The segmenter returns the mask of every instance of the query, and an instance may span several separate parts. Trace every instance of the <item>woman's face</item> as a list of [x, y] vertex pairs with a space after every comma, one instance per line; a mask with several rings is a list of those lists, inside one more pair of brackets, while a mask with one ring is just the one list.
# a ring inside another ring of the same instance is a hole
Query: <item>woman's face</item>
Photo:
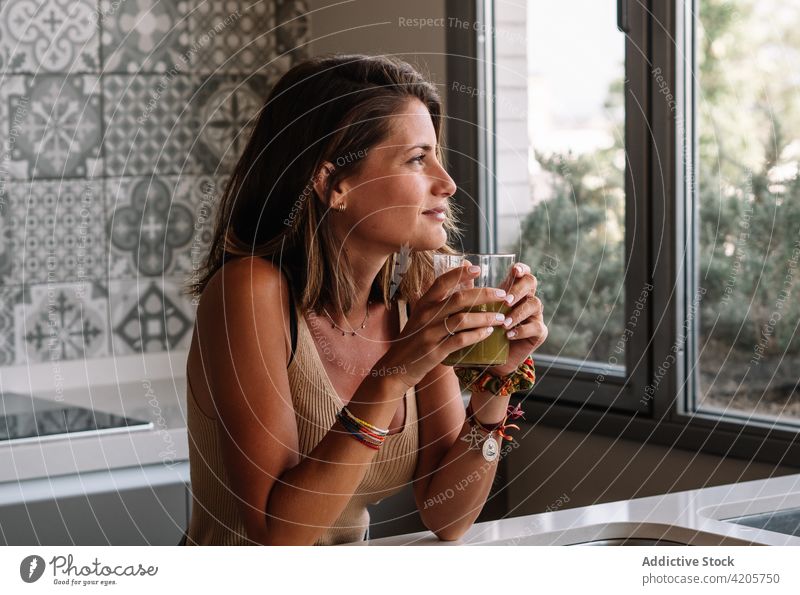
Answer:
[[354, 247], [391, 254], [405, 245], [416, 251], [437, 249], [446, 243], [447, 237], [443, 224], [445, 214], [437, 214], [433, 209], [442, 209], [458, 188], [437, 159], [435, 152], [437, 140], [431, 117], [426, 106], [418, 99], [412, 98], [391, 119], [391, 132], [383, 142], [367, 151], [359, 172], [343, 180], [337, 194], [331, 198], [334, 207], [343, 202], [347, 206], [344, 212], [333, 210], [329, 215], [339, 237]]

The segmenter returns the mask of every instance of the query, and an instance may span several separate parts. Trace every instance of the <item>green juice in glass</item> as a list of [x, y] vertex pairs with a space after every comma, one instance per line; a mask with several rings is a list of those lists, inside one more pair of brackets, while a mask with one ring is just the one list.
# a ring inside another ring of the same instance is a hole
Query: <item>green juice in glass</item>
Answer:
[[[509, 347], [509, 340], [505, 333], [505, 327], [501, 325], [493, 327], [495, 329], [491, 335], [476, 344], [460, 349], [452, 353], [442, 361], [446, 365], [464, 367], [478, 367], [502, 365], [507, 362]], [[507, 314], [510, 308], [505, 302], [489, 303], [466, 309], [471, 312], [500, 312]]]

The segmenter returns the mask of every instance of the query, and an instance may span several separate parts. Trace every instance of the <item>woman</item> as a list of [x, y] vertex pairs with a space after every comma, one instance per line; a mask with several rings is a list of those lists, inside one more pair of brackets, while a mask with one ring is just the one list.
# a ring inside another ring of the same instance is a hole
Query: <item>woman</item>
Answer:
[[188, 421], [193, 505], [188, 544], [334, 544], [360, 540], [368, 535], [369, 515], [365, 506], [395, 493], [411, 481], [424, 524], [442, 540], [456, 540], [471, 526], [484, 504], [496, 470], [465, 437], [478, 423], [493, 424], [507, 416], [508, 397], [482, 391], [472, 393], [473, 420], [467, 422], [456, 373], [440, 362], [451, 352], [487, 337], [487, 328], [508, 332], [493, 313], [459, 313], [468, 306], [509, 300], [513, 340], [508, 364], [491, 369], [494, 376], [508, 376], [547, 337], [534, 279], [526, 265], [518, 265], [508, 295], [491, 288], [455, 289], [476, 275], [463, 266], [433, 280], [432, 252], [455, 252], [447, 246], [448, 231], [457, 232], [449, 200], [457, 189], [440, 161], [441, 102], [434, 87], [405, 62], [390, 58], [352, 55], [315, 58], [293, 67], [272, 89], [220, 204], [215, 237], [194, 292], [201, 293], [188, 363]]

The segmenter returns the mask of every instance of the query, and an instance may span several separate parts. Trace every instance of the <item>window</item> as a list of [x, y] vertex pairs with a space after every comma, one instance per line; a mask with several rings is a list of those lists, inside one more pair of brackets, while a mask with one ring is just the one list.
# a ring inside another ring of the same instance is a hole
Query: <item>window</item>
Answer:
[[695, 144], [696, 182], [690, 190], [696, 205], [699, 248], [695, 259], [698, 332], [696, 351], [699, 360], [694, 408], [703, 412], [725, 414], [735, 418], [790, 423], [800, 421], [800, 334], [798, 327], [800, 323], [800, 105], [797, 94], [800, 73], [800, 5], [776, 0], [700, 0], [693, 21], [695, 57]]
[[571, 0], [555, 3], [544, 0], [530, 0], [526, 3], [496, 2], [494, 15], [496, 160], [495, 241], [500, 252], [515, 252], [532, 267], [539, 281], [539, 295], [545, 303], [549, 337], [536, 359], [547, 368], [548, 393], [566, 400], [637, 410], [649, 406], [633, 395], [647, 371], [640, 344], [647, 332], [645, 311], [651, 288], [644, 275], [643, 260], [631, 264], [626, 253], [647, 240], [641, 229], [637, 229], [636, 172], [644, 169], [647, 161], [630, 155], [646, 144], [646, 129], [639, 104], [645, 105], [645, 61], [641, 51], [646, 39], [645, 19], [622, 19], [615, 0]]
[[514, 251], [535, 268], [551, 334], [547, 346], [538, 352], [535, 398], [523, 401], [530, 419], [562, 427], [772, 463], [800, 460], [797, 436], [800, 415], [800, 255], [800, 107], [796, 92], [800, 77], [800, 5], [773, 0], [676, 0], [661, 2], [565, 0], [557, 6], [542, 0], [463, 3], [447, 0], [450, 15], [469, 5], [483, 23], [473, 43], [449, 44], [448, 72], [473, 83], [479, 91], [468, 100], [463, 94], [448, 94], [448, 113], [456, 115], [452, 139], [465, 153], [454, 172], [475, 193], [463, 219], [472, 231], [472, 249]]
[[[500, 252], [515, 251], [536, 270], [542, 299], [548, 304], [547, 319], [550, 335], [541, 353], [608, 363], [609, 368], [624, 373], [624, 342], [619, 342], [624, 318], [625, 149], [625, 116], [624, 103], [625, 53], [624, 34], [616, 28], [616, 1], [578, 0], [556, 3], [545, 0], [527, 2], [527, 72], [519, 74], [527, 93], [527, 122], [520, 121], [517, 109], [502, 109], [497, 111], [498, 133], [498, 210], [497, 235]], [[518, 124], [524, 133], [524, 150], [509, 145]], [[514, 24], [501, 21], [504, 3], [497, 4], [497, 19], [507, 32]], [[511, 93], [498, 73], [498, 94]], [[597, 50], [587, 54], [588, 46]]]

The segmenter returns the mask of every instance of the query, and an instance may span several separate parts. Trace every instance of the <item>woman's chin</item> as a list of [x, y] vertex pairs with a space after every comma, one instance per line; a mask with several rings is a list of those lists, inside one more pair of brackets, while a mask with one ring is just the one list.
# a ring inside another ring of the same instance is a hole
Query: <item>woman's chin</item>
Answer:
[[427, 233], [424, 237], [420, 237], [415, 241], [410, 243], [411, 249], [415, 251], [430, 251], [439, 249], [447, 243], [447, 232], [441, 227], [441, 233]]

